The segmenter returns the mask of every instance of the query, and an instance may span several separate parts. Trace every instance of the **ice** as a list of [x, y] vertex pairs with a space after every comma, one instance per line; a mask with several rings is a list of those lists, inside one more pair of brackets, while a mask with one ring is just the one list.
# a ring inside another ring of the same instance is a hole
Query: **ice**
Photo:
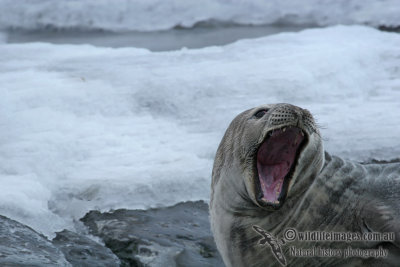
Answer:
[[288, 102], [308, 109], [315, 115], [325, 139], [325, 148], [334, 154], [360, 161], [372, 158], [384, 159], [397, 158], [400, 153], [398, 138], [400, 127], [400, 36], [360, 26], [338, 26], [237, 42], [228, 46], [154, 53], [144, 49], [128, 48], [113, 49], [81, 45], [54, 45], [42, 43], [16, 44], [0, 44], [0, 214], [27, 224], [49, 236], [64, 228], [73, 228], [73, 223], [91, 209], [144, 208], [167, 205], [186, 200], [208, 199], [213, 158], [219, 142], [230, 121], [241, 111], [265, 103]]
[[315, 25], [324, 26], [338, 24], [364, 24], [376, 26], [400, 26], [400, 0], [337, 0], [333, 1], [319, 0], [271, 0], [267, 1], [259, 0], [184, 0], [87, 0], [83, 1], [77, 0], [0, 0], [0, 28], [7, 29], [13, 29], [17, 28], [31, 30], [62, 29], [70, 28], [88, 30], [98, 29], [113, 31], [149, 31], [170, 29], [177, 26], [191, 27], [197, 23], [217, 21], [226, 23], [247, 24], [255, 25], [266, 24], [302, 25]]

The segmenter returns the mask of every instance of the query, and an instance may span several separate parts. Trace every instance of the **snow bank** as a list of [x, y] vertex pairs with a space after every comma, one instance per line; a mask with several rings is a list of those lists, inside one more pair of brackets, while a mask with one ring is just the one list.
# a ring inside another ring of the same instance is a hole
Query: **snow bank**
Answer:
[[292, 34], [281, 34], [259, 39], [243, 40], [227, 46], [169, 52], [153, 53], [143, 49], [127, 48], [119, 49], [101, 48], [85, 45], [53, 45], [41, 43], [21, 44], [0, 44], [0, 209], [0, 213], [27, 224], [48, 235], [65, 227], [71, 228], [73, 220], [79, 218], [89, 209], [146, 208], [152, 206], [167, 205], [184, 200], [208, 199], [213, 158], [218, 144], [226, 128], [235, 115], [246, 109], [263, 103], [290, 102], [311, 110], [321, 125], [327, 151], [358, 160], [371, 158], [394, 158], [400, 155], [399, 133], [400, 127], [400, 36], [360, 26], [348, 27], [340, 26], [325, 29], [309, 30]]
[[87, 30], [92, 29], [100, 29], [114, 31], [126, 31], [130, 30], [149, 31], [170, 29], [176, 26], [191, 27], [196, 23], [213, 20], [231, 23], [260, 25], [261, 24], [318, 25], [322, 26], [338, 24], [366, 24], [376, 26], [384, 25], [389, 26], [400, 26], [400, 0], [367, 0], [363, 1], [355, 0], [338, 0], [334, 1], [318, 0], [307, 0], [303, 1], [291, 0], [271, 0], [267, 1], [259, 0], [204, 0], [200, 1], [194, 0], [89, 0], [82, 1], [78, 0], [0, 0], [0, 28], [18, 28], [32, 30], [38, 30], [51, 28], [60, 29], [71, 28]]

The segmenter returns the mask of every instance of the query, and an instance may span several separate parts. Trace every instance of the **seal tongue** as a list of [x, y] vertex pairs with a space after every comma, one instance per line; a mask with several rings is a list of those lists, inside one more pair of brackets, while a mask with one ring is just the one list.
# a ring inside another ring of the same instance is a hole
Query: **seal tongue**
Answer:
[[264, 165], [258, 164], [259, 176], [261, 186], [265, 200], [270, 201], [268, 202], [273, 202], [277, 200], [283, 184], [284, 178], [290, 169], [290, 165], [288, 168], [286, 163], [282, 163], [274, 165]]
[[271, 135], [260, 147], [257, 154], [257, 166], [260, 184], [263, 195], [262, 199], [268, 202], [277, 203], [283, 186], [284, 180], [291, 168], [295, 160], [297, 150], [304, 138], [300, 129], [293, 127], [282, 129], [274, 131]]

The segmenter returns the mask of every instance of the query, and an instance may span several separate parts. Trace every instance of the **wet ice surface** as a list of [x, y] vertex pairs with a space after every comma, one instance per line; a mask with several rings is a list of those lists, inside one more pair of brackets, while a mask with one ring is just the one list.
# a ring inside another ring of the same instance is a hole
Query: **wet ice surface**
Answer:
[[258, 39], [242, 40], [226, 46], [158, 52], [135, 48], [105, 48], [88, 45], [59, 45], [40, 43], [14, 44], [0, 44], [0, 148], [0, 182], [2, 190], [0, 197], [0, 213], [26, 224], [47, 235], [66, 228], [73, 229], [73, 220], [80, 219], [88, 210], [130, 209], [169, 205], [185, 200], [208, 200], [213, 158], [219, 142], [230, 121], [243, 110], [265, 103], [288, 102], [308, 109], [313, 113], [321, 128], [326, 150], [334, 154], [360, 161], [372, 158], [387, 159], [398, 157], [400, 150], [398, 140], [400, 120], [398, 114], [400, 110], [400, 35], [359, 26], [349, 27], [335, 27], [280, 34]]
[[103, 213], [96, 211], [92, 211], [86, 214], [81, 220], [88, 229], [90, 233], [100, 238], [120, 259], [123, 266], [186, 266], [199, 267], [224, 266], [222, 259], [217, 250], [210, 228], [208, 205], [202, 201], [184, 202], [171, 207], [146, 210], [124, 210], [122, 209], [111, 212]]
[[1, 254], [0, 261], [0, 266], [23, 266], [27, 264], [34, 266], [71, 266], [64, 256], [62, 252], [56, 247], [44, 236], [40, 235], [30, 228], [20, 223], [0, 215], [0, 250]]

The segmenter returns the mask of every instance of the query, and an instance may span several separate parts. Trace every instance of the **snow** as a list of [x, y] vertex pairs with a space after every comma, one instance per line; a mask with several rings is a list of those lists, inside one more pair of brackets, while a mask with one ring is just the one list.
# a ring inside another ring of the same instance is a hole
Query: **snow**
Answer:
[[208, 199], [214, 153], [228, 124], [241, 111], [265, 103], [288, 102], [308, 109], [315, 115], [325, 139], [325, 148], [331, 153], [360, 161], [372, 158], [383, 159], [397, 158], [400, 153], [399, 134], [400, 126], [400, 36], [361, 26], [336, 26], [237, 42], [227, 46], [165, 52], [155, 52], [134, 48], [102, 48], [86, 45], [54, 45], [43, 43], [13, 44], [0, 44], [0, 172], [0, 214], [22, 222], [49, 236], [60, 230], [74, 227], [74, 222], [91, 209], [144, 208], [167, 205], [186, 200]]
[[113, 31], [149, 31], [170, 29], [177, 26], [190, 27], [200, 22], [218, 21], [228, 23], [259, 25], [265, 24], [306, 25], [316, 25], [323, 26], [339, 24], [364, 24], [376, 26], [400, 26], [400, 0], [337, 0], [333, 1], [321, 0], [271, 0], [267, 1], [259, 0], [167, 0], [56, 0], [0, 0], [0, 29], [11, 29], [15, 28], [31, 30], [60, 29], [74, 28], [86, 30], [99, 29]]

